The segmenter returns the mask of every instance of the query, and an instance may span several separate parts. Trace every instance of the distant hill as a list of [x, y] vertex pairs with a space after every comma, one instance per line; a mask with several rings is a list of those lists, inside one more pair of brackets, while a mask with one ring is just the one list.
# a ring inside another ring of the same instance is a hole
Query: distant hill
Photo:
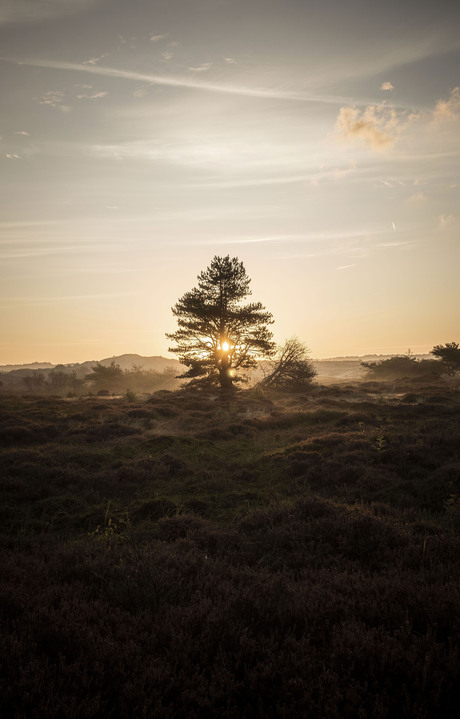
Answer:
[[0, 365], [0, 372], [9, 372], [19, 370], [37, 370], [46, 369], [51, 370], [56, 366], [49, 362], [34, 362], [27, 364], [20, 364]]
[[[91, 360], [81, 363], [55, 365], [48, 362], [37, 362], [21, 365], [6, 365], [0, 366], [0, 372], [5, 374], [10, 372], [18, 377], [40, 370], [47, 372], [55, 368], [60, 371], [74, 372], [78, 378], [83, 379], [97, 363], [108, 366], [113, 362], [120, 366], [122, 370], [131, 370], [135, 367], [147, 371], [162, 373], [168, 368], [172, 367], [179, 373], [186, 370], [177, 359], [160, 356], [143, 356], [133, 353], [127, 353], [122, 355], [105, 358], [101, 360]], [[361, 361], [380, 361], [388, 358], [393, 355], [375, 355], [339, 357], [323, 359], [312, 359], [312, 363], [317, 371], [319, 381], [351, 381], [362, 378], [366, 372], [361, 365]], [[431, 354], [416, 355], [417, 359], [432, 359]], [[257, 370], [253, 376], [257, 378]]]
[[92, 367], [99, 363], [105, 366], [109, 366], [113, 362], [118, 365], [124, 370], [130, 370], [135, 366], [147, 371], [152, 370], [160, 373], [169, 367], [173, 367], [180, 370], [181, 366], [178, 360], [174, 358], [170, 359], [160, 356], [142, 356], [138, 354], [125, 354], [99, 360], [89, 360], [82, 363], [53, 364], [49, 362], [37, 362], [25, 364], [7, 365], [0, 365], [0, 372], [5, 373], [22, 371], [27, 370], [31, 371], [40, 370], [51, 370], [56, 368], [62, 371], [69, 370], [75, 371], [79, 375], [90, 372]]
[[[40, 363], [39, 362], [21, 365], [8, 365], [0, 368], [1, 376], [0, 384], [2, 393], [56, 394], [65, 396], [69, 393], [104, 390], [123, 393], [130, 384], [132, 391], [143, 392], [155, 391], [159, 389], [175, 389], [180, 383], [176, 378], [186, 370], [177, 360], [158, 356], [145, 357], [138, 354], [125, 354], [103, 359], [99, 361], [91, 360], [81, 363], [64, 364]], [[126, 372], [131, 374], [122, 375], [106, 387], [107, 381], [95, 385], [91, 380], [95, 375], [91, 370], [98, 364], [109, 367], [113, 362]], [[133, 369], [142, 371], [132, 373]]]
[[142, 356], [138, 354], [125, 354], [104, 359], [100, 361], [100, 364], [107, 366], [114, 362], [120, 366], [124, 370], [131, 370], [134, 366], [139, 367], [146, 371], [151, 370], [162, 372], [169, 367], [179, 368], [181, 366], [178, 360], [165, 358], [161, 356]]

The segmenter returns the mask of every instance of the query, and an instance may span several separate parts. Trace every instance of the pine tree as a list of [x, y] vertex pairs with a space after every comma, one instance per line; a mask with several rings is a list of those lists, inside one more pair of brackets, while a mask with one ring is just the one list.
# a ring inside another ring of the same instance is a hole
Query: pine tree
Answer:
[[436, 345], [431, 351], [432, 355], [441, 359], [443, 366], [448, 374], [453, 377], [458, 372], [460, 372], [460, 348], [457, 342], [453, 341], [444, 345]]
[[274, 322], [271, 313], [267, 312], [260, 302], [243, 304], [244, 299], [250, 295], [250, 281], [242, 262], [237, 258], [215, 256], [207, 269], [198, 275], [198, 286], [183, 295], [172, 309], [178, 324], [176, 332], [165, 335], [177, 344], [168, 351], [176, 353], [182, 363], [189, 368], [182, 377], [208, 379], [219, 384], [222, 389], [230, 389], [240, 370], [256, 365], [258, 358], [271, 356], [276, 349], [268, 326]]

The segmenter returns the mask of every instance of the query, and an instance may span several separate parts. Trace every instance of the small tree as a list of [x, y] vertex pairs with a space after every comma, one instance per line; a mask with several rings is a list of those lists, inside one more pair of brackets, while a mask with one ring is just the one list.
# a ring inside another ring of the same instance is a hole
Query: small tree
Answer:
[[459, 344], [455, 342], [451, 342], [444, 345], [437, 345], [431, 350], [431, 354], [436, 357], [440, 358], [443, 365], [448, 375], [453, 376], [460, 371], [460, 351]]
[[108, 367], [98, 362], [92, 368], [92, 372], [84, 377], [85, 379], [93, 381], [97, 389], [111, 390], [112, 391], [119, 388], [120, 382], [123, 378], [123, 371], [119, 365], [113, 360]]
[[361, 362], [361, 366], [365, 368], [369, 377], [378, 380], [391, 380], [405, 378], [411, 380], [433, 380], [439, 377], [441, 373], [439, 363], [435, 360], [418, 360], [410, 352], [402, 356], [394, 356], [375, 362]]
[[285, 342], [283, 346], [279, 348], [277, 356], [271, 367], [269, 372], [258, 384], [259, 387], [266, 387], [288, 392], [300, 392], [305, 391], [310, 388], [313, 380], [317, 373], [308, 357], [308, 348], [297, 337], [293, 337]]
[[238, 370], [255, 366], [258, 358], [272, 356], [275, 348], [268, 325], [273, 323], [272, 315], [266, 311], [260, 302], [243, 304], [244, 299], [252, 293], [249, 288], [250, 280], [242, 263], [236, 258], [215, 256], [207, 269], [198, 276], [198, 286], [182, 296], [172, 309], [179, 326], [176, 332], [165, 335], [177, 344], [168, 351], [178, 354], [180, 361], [190, 369], [181, 377], [206, 379], [219, 384], [222, 389], [231, 389]]

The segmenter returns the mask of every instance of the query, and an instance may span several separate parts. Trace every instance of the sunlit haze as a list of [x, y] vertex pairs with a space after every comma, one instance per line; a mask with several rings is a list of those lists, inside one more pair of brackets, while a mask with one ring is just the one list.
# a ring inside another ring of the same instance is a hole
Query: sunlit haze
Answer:
[[0, 364], [46, 361], [68, 363], [132, 353], [169, 356], [165, 333], [177, 329], [171, 309], [216, 255], [239, 257], [252, 281], [253, 298], [273, 314], [276, 342], [295, 335], [309, 346], [312, 357], [428, 352], [434, 345], [460, 339], [459, 225], [460, 111], [460, 5], [447, 0], [434, 3], [315, 0], [1, 0], [0, 9], [2, 112], [0, 123], [1, 229], [1, 313]]

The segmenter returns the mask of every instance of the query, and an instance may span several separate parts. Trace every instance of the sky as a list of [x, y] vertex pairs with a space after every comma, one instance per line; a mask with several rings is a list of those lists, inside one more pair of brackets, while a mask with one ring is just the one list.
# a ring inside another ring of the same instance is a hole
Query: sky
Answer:
[[429, 352], [434, 345], [460, 339], [460, 3], [397, 0], [143, 0], [0, 0], [0, 79], [2, 94], [0, 130], [0, 365], [38, 361], [68, 363], [132, 353], [169, 356], [165, 333], [177, 329], [171, 308], [217, 255], [239, 257], [251, 278], [252, 300], [261, 301], [274, 316], [273, 330], [277, 343], [295, 335], [308, 345], [312, 357]]

